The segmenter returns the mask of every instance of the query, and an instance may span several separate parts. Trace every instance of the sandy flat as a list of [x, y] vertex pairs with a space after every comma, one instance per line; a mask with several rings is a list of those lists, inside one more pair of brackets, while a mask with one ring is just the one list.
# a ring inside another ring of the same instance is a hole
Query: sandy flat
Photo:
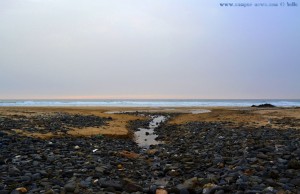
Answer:
[[[135, 112], [133, 111], [147, 112], [182, 113], [168, 121], [171, 124], [183, 124], [194, 121], [211, 122], [222, 121], [231, 122], [233, 126], [244, 126], [255, 127], [266, 126], [276, 128], [281, 128], [283, 129], [292, 127], [295, 128], [300, 129], [300, 108], [262, 108], [264, 109], [245, 107], [244, 108], [238, 107], [184, 107], [180, 108], [176, 107], [160, 108], [113, 107], [0, 107], [0, 116], [19, 115], [31, 116], [40, 114], [60, 112], [64, 112], [72, 114], [94, 115], [102, 117], [110, 117], [113, 119], [107, 123], [108, 125], [98, 128], [89, 127], [82, 129], [73, 128], [66, 133], [75, 136], [88, 136], [102, 134], [102, 135], [123, 136], [125, 137], [129, 135], [129, 131], [126, 127], [129, 121], [137, 119], [145, 119], [145, 117], [133, 115], [134, 114], [110, 114], [114, 112]], [[45, 134], [25, 132], [19, 129], [13, 129], [17, 132], [23, 135], [44, 138], [50, 138], [61, 134], [46, 133]]]

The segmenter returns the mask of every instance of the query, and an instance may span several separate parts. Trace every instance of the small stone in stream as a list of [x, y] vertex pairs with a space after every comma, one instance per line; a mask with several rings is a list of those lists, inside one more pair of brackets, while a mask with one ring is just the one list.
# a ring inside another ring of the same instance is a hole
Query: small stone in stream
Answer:
[[79, 149], [81, 148], [77, 145], [73, 148], [75, 149]]
[[145, 132], [145, 135], [149, 136], [147, 135], [151, 134], [149, 132]]
[[289, 169], [300, 169], [300, 161], [295, 159], [293, 159], [289, 161], [288, 166]]

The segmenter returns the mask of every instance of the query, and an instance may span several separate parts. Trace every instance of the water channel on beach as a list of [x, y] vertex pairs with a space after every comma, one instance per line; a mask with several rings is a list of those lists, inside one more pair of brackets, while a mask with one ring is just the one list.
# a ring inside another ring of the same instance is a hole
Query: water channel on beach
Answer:
[[148, 128], [139, 128], [139, 130], [135, 132], [135, 140], [136, 142], [140, 147], [149, 148], [150, 145], [155, 145], [163, 143], [163, 142], [155, 140], [158, 135], [154, 134], [154, 130], [162, 123], [166, 121], [166, 117], [164, 116], [158, 115], [154, 115], [156, 116], [152, 116], [152, 120], [149, 124]]

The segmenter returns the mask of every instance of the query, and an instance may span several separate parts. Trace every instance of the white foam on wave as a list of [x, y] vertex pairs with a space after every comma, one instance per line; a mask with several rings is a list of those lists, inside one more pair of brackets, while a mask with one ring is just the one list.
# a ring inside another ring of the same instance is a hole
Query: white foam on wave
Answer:
[[112, 106], [119, 107], [117, 106], [124, 107], [153, 107], [151, 108], [160, 107], [209, 107], [214, 106], [221, 107], [219, 106], [230, 107], [248, 107], [252, 105], [257, 105], [265, 103], [269, 103], [281, 107], [300, 107], [300, 100], [14, 100], [0, 100], [0, 106]]

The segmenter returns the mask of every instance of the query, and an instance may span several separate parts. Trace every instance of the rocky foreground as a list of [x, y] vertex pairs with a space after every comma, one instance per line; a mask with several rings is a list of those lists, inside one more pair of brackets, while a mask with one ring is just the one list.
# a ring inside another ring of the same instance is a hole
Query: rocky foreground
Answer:
[[[149, 149], [141, 148], [130, 138], [120, 139], [98, 135], [92, 137], [76, 138], [66, 135], [59, 138], [44, 140], [5, 133], [10, 129], [0, 130], [0, 194], [9, 193], [106, 193], [155, 193], [156, 188], [163, 187], [170, 193], [213, 193], [217, 194], [226, 193], [276, 193], [280, 194], [287, 193], [300, 193], [300, 130], [293, 129], [249, 128], [244, 127], [238, 128], [230, 127], [230, 122], [191, 122], [180, 125], [163, 124], [156, 131], [159, 140], [166, 143], [158, 145], [152, 145]], [[133, 130], [147, 126], [147, 121], [132, 122], [129, 127]], [[95, 125], [103, 125], [106, 121], [97, 118], [89, 117], [83, 118], [90, 122], [95, 121]], [[26, 129], [47, 130], [47, 127], [36, 127], [27, 125]], [[60, 123], [65, 122], [62, 126], [79, 125], [75, 121], [71, 124], [63, 119]], [[2, 126], [6, 119], [2, 118]], [[55, 127], [48, 130], [57, 130]]]

